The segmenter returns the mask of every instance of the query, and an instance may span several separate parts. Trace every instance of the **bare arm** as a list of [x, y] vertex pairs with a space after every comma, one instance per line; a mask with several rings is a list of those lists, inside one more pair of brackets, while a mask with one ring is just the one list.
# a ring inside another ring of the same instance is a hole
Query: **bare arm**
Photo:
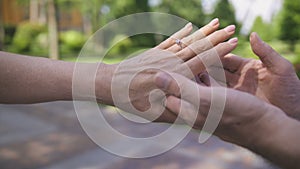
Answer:
[[[22, 55], [3, 52], [0, 52], [0, 103], [17, 104], [37, 103], [42, 102], [65, 100], [72, 100], [72, 80], [75, 63], [53, 60], [45, 58], [34, 57], [30, 57]], [[111, 73], [109, 72], [108, 65], [102, 64], [102, 67], [97, 74], [99, 76], [97, 84], [100, 88], [107, 91], [110, 87], [108, 77]], [[108, 104], [111, 100], [109, 95], [103, 91], [101, 98], [103, 98], [103, 102]], [[89, 63], [88, 67], [97, 65]]]
[[275, 108], [271, 108], [270, 111], [265, 114], [269, 114], [269, 118], [266, 118], [265, 127], [257, 130], [262, 130], [257, 139], [258, 140], [251, 145], [248, 145], [247, 148], [271, 161], [271, 162], [280, 166], [287, 169], [294, 169], [300, 167], [300, 145], [299, 147], [300, 139], [300, 123], [296, 120], [287, 116], [279, 109]]
[[[0, 58], [0, 80], [0, 90], [1, 94], [0, 99], [0, 103], [33, 103], [62, 100], [89, 100], [93, 101], [96, 99], [100, 103], [113, 105], [128, 112], [134, 113], [152, 121], [172, 122], [177, 118], [161, 105], [161, 98], [158, 94], [155, 101], [151, 106], [149, 101], [150, 93], [155, 87], [153, 80], [155, 73], [159, 70], [170, 72], [177, 72], [187, 77], [192, 78], [206, 69], [202, 61], [203, 57], [211, 65], [216, 59], [229, 53], [237, 46], [237, 38], [229, 39], [235, 33], [235, 26], [231, 25], [221, 30], [216, 31], [219, 25], [218, 18], [211, 22], [194, 33], [190, 35], [192, 28], [192, 24], [188, 24], [169, 38], [157, 46], [133, 58], [124, 61], [116, 65], [106, 65], [102, 63], [94, 63], [90, 64], [78, 63], [77, 64], [60, 61], [56, 61], [48, 59], [23, 56], [15, 54], [10, 54], [2, 52]], [[180, 46], [175, 41], [179, 39], [182, 39]], [[154, 108], [148, 111], [150, 107]], [[143, 113], [146, 111], [150, 113]]]

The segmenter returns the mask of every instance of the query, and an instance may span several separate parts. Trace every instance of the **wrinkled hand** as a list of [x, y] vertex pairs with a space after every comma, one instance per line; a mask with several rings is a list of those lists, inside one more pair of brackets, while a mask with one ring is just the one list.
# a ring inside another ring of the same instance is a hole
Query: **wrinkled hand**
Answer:
[[299, 105], [300, 95], [300, 82], [296, 74], [292, 64], [281, 56], [274, 50], [268, 45], [261, 40], [256, 33], [252, 33], [250, 38], [251, 46], [253, 51], [261, 60], [247, 59], [243, 58], [230, 54], [222, 58], [222, 62], [225, 70], [226, 78], [226, 83], [228, 87], [247, 92], [257, 96], [262, 99], [282, 109], [286, 113], [290, 116], [295, 118], [300, 119], [300, 109]]
[[[191, 35], [187, 36], [192, 30], [192, 26], [190, 23], [184, 28], [156, 47], [145, 52], [133, 58], [124, 61], [116, 66], [112, 80], [111, 88], [113, 101], [115, 106], [128, 112], [136, 114], [152, 121], [174, 122], [176, 116], [167, 110], [165, 110], [162, 104], [164, 95], [159, 92], [153, 91], [156, 87], [153, 81], [155, 74], [160, 71], [171, 72], [177, 72], [191, 79], [197, 74], [205, 70], [204, 61], [208, 64], [213, 64], [215, 59], [219, 59], [219, 56], [223, 56], [231, 52], [237, 46], [237, 39], [232, 39], [227, 42], [223, 42], [235, 33], [235, 26], [229, 26], [222, 30], [217, 31], [219, 24], [218, 20], [214, 20], [209, 24], [205, 26]], [[182, 43], [181, 46], [175, 43], [175, 39], [182, 39]]]
[[[217, 120], [214, 118], [207, 119], [208, 113], [212, 107], [210, 106], [215, 102], [220, 110], [219, 97], [224, 96], [226, 100], [224, 108], [221, 112], [209, 112], [212, 113], [224, 113], [220, 115], [222, 117], [214, 134], [224, 140], [236, 144], [247, 147], [253, 145], [253, 142], [260, 140], [267, 133], [260, 133], [270, 129], [273, 130], [273, 129], [269, 122], [273, 120], [280, 120], [278, 116], [274, 116], [275, 112], [283, 114], [279, 109], [265, 102], [250, 94], [231, 89], [227, 89], [222, 87], [210, 87], [202, 86], [178, 74], [174, 74], [158, 73], [155, 79], [156, 85], [170, 96], [166, 99], [166, 107], [185, 121], [189, 125], [197, 129], [201, 129], [207, 121], [211, 123], [213, 122], [208, 120]], [[213, 98], [211, 95], [220, 96]], [[216, 114], [211, 117], [217, 116]]]

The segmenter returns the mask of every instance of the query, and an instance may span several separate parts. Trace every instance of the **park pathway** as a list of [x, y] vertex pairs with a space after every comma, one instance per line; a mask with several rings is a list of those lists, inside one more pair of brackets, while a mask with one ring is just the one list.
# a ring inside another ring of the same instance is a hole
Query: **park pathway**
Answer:
[[[198, 133], [194, 131], [189, 134], [180, 144], [171, 150], [161, 155], [152, 158], [140, 159], [134, 159], [122, 158], [111, 154], [99, 148], [96, 144], [92, 142], [82, 129], [77, 119], [72, 102], [55, 102], [49, 103], [30, 105], [0, 105], [0, 168], [3, 169], [275, 169], [260, 158], [246, 150], [237, 146], [226, 143], [214, 137], [204, 144], [197, 143]], [[107, 107], [106, 116], [110, 116], [113, 120], [113, 124], [119, 129], [129, 134], [135, 134], [137, 129], [136, 126], [131, 125], [123, 118], [115, 113], [107, 113], [113, 108]], [[169, 125], [163, 124], [152, 124], [148, 129], [140, 128], [138, 132], [144, 132], [153, 133], [164, 130]], [[152, 147], [145, 147], [145, 151], [150, 150]], [[91, 117], [91, 124], [96, 124]]]

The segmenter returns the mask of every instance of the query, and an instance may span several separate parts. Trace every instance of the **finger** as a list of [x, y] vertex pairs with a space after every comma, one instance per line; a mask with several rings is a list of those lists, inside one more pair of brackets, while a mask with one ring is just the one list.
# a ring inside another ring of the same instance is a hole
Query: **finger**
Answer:
[[225, 84], [221, 82], [216, 81], [213, 77], [209, 76], [210, 86], [211, 87], [226, 87], [226, 84]]
[[237, 85], [239, 81], [241, 76], [239, 74], [235, 74], [229, 71], [225, 70], [226, 82], [225, 82], [227, 85], [227, 87], [232, 88], [233, 88]]
[[232, 36], [235, 33], [236, 27], [235, 25], [231, 25], [221, 30], [217, 31], [214, 33], [208, 36], [207, 38], [213, 45], [214, 46], [220, 43], [221, 42], [222, 42], [229, 39], [231, 35]]
[[[233, 73], [227, 70], [222, 69], [224, 68], [216, 67], [213, 66], [208, 69], [208, 71], [210, 76], [219, 83], [224, 84], [226, 84], [226, 86], [231, 88], [235, 86], [238, 82], [240, 78], [240, 75], [238, 74]], [[224, 72], [224, 73], [222, 76], [221, 74]], [[225, 76], [225, 77], [223, 76], [224, 74]]]
[[210, 80], [210, 78], [207, 71], [204, 72], [199, 75], [199, 77], [201, 82], [206, 86], [210, 86], [211, 85]]
[[174, 113], [169, 111], [170, 110], [165, 110], [163, 114], [161, 116], [154, 120], [156, 122], [172, 123], [175, 123], [176, 121], [176, 124], [183, 124], [183, 120], [179, 118], [177, 118], [177, 114]]
[[237, 38], [233, 38], [226, 42], [221, 43], [215, 47], [203, 53], [202, 53], [184, 63], [189, 67], [189, 68], [194, 75], [202, 72], [207, 68], [214, 64], [215, 63], [221, 59], [219, 58], [226, 55], [236, 48], [238, 41], [238, 39]]
[[188, 102], [184, 100], [173, 96], [169, 96], [167, 99], [165, 104], [168, 109], [175, 114], [185, 121], [189, 126], [200, 129], [204, 125], [205, 119], [205, 118], [199, 114], [197, 108]]
[[212, 48], [216, 45], [226, 40], [235, 33], [235, 28], [237, 28], [233, 25], [231, 25], [221, 30], [217, 31], [210, 35], [206, 38], [199, 40], [194, 43], [190, 45], [186, 48], [178, 52], [177, 56], [181, 58], [181, 59], [185, 61], [203, 52]]
[[159, 72], [161, 73], [156, 74], [154, 80], [155, 78], [155, 83], [157, 87], [161, 89], [166, 93], [170, 95], [177, 96], [175, 97], [187, 98], [187, 101], [194, 103], [199, 102], [199, 95], [197, 95], [199, 92], [199, 85], [191, 80], [181, 75], [172, 73], [173, 74], [168, 74], [163, 72]]
[[271, 47], [266, 43], [261, 40], [257, 33], [255, 33], [255, 32], [251, 34], [250, 39], [251, 46], [253, 51], [260, 59], [265, 66], [270, 69], [274, 69], [273, 70], [277, 67], [281, 67], [282, 63], [287, 61], [282, 57]]
[[209, 35], [218, 29], [219, 25], [219, 19], [217, 18], [215, 19], [214, 19], [208, 24], [201, 28], [197, 31], [191, 35], [186, 37], [182, 39], [182, 46], [180, 46], [176, 44], [172, 46], [168, 49], [170, 51], [177, 52], [183, 49], [193, 43]]
[[199, 76], [195, 76], [194, 79], [194, 80], [197, 84], [204, 85], [200, 79], [200, 74]]
[[243, 63], [247, 61], [248, 59], [243, 58], [236, 55], [229, 53], [231, 54], [224, 55], [226, 56], [221, 57], [221, 59], [223, 66], [224, 69], [229, 71], [233, 73], [238, 73], [237, 71], [241, 70], [240, 68], [243, 64]]
[[202, 112], [203, 116], [207, 116], [207, 114], [210, 109], [211, 101], [212, 103], [211, 98], [216, 99], [215, 101], [218, 103], [218, 97], [222, 98], [222, 94], [224, 94], [224, 89], [222, 88], [217, 88], [213, 89], [216, 92], [212, 92], [212, 89], [212, 88], [203, 87], [190, 80], [183, 76], [179, 74], [173, 74], [169, 75], [165, 73], [158, 73], [156, 76], [155, 81], [156, 85], [167, 93], [174, 96], [175, 97], [180, 98], [186, 101], [195, 106], [196, 110], [200, 110], [201, 108], [201, 114]]
[[192, 23], [187, 23], [189, 24], [185, 25], [186, 26], [174, 34], [166, 40], [165, 41], [161, 43], [157, 46], [155, 47], [162, 50], [167, 49], [173, 45], [175, 44], [176, 39], [181, 39], [185, 37], [191, 33], [192, 31]]

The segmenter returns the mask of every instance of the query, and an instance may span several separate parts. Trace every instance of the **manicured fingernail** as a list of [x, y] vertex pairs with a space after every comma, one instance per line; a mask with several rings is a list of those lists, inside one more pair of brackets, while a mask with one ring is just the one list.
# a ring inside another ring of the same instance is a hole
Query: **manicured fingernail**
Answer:
[[234, 45], [237, 44], [238, 40], [238, 38], [233, 38], [228, 41], [229, 43]]
[[219, 23], [219, 19], [217, 18], [214, 19], [208, 24], [213, 27], [217, 25]]
[[186, 27], [191, 27], [192, 25], [192, 23], [190, 21], [188, 24], [187, 23], [185, 27], [188, 28]]
[[235, 25], [229, 25], [231, 26], [227, 26], [225, 29], [226, 32], [231, 33], [235, 31], [236, 27]]
[[155, 80], [156, 86], [161, 89], [166, 90], [170, 82], [170, 80], [168, 76], [164, 73], [160, 73], [156, 76]]

